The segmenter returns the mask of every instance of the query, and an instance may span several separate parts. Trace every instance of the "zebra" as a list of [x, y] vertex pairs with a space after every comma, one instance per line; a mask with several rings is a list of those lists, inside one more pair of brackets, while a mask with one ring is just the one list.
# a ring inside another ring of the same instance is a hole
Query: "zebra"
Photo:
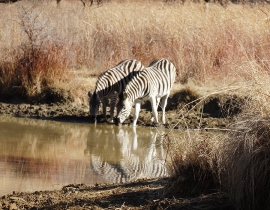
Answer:
[[132, 104], [135, 103], [135, 107], [133, 119], [133, 126], [136, 126], [137, 121], [142, 101], [150, 100], [152, 107], [152, 113], [156, 123], [159, 124], [158, 119], [158, 115], [157, 111], [158, 105], [161, 99], [162, 117], [162, 123], [165, 124], [165, 109], [167, 104], [167, 100], [169, 96], [171, 89], [175, 80], [176, 73], [176, 69], [174, 65], [167, 59], [162, 58], [152, 62], [149, 66], [142, 71], [137, 74], [128, 84], [123, 92], [121, 101], [119, 107], [120, 110], [117, 116], [119, 123], [123, 123], [126, 118], [130, 115]]
[[[108, 102], [108, 99], [110, 99], [110, 121], [113, 122], [114, 112], [115, 107], [118, 96], [122, 95], [124, 89], [127, 84], [138, 72], [143, 70], [145, 68], [140, 61], [133, 59], [127, 59], [120, 62], [119, 64], [100, 75], [97, 81], [96, 86], [94, 93], [89, 92], [88, 94], [90, 99], [89, 102], [90, 111], [90, 115], [91, 119], [96, 118], [99, 107], [101, 101], [103, 105], [103, 114], [106, 120], [106, 106]], [[120, 98], [124, 98], [119, 96], [119, 103], [121, 103]], [[117, 115], [119, 112], [119, 106], [118, 104]]]

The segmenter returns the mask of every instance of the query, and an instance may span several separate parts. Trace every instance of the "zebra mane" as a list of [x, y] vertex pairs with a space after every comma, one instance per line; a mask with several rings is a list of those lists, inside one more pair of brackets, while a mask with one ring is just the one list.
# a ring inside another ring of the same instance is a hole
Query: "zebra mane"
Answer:
[[119, 67], [125, 63], [129, 61], [135, 61], [137, 65], [138, 64], [141, 63], [137, 60], [133, 59], [126, 59], [124, 60], [123, 60], [120, 62], [115, 66], [114, 67], [107, 70], [102, 73], [99, 77], [96, 83], [97, 84], [99, 79], [103, 78], [105, 75], [112, 71], [114, 71], [118, 69], [118, 67]]
[[164, 61], [168, 59], [162, 58], [159, 59], [154, 60], [149, 64], [148, 68], [149, 67], [153, 66], [161, 61]]

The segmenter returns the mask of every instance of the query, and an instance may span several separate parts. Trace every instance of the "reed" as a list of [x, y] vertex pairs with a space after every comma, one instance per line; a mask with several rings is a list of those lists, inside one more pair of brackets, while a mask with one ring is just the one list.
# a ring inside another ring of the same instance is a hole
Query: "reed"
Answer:
[[269, 143], [270, 123], [269, 118], [263, 118], [253, 115], [248, 118], [244, 118], [240, 121], [234, 124], [233, 127], [239, 131], [237, 132], [230, 133], [226, 146], [223, 150], [225, 157], [226, 172], [224, 175], [224, 183], [232, 201], [237, 209], [266, 209], [270, 206], [269, 188], [270, 184], [269, 180], [270, 176], [269, 170], [270, 162], [270, 150]]
[[[270, 132], [269, 91], [270, 91], [268, 78], [263, 76], [265, 69], [252, 67], [249, 73], [253, 78], [242, 83], [242, 88], [246, 96], [241, 105], [241, 111], [234, 120], [226, 129], [220, 130], [220, 135], [213, 135], [204, 131], [193, 131], [187, 130], [186, 135], [178, 139], [168, 139], [167, 144], [171, 163], [172, 181], [167, 190], [180, 193], [189, 196], [194, 195], [200, 195], [209, 192], [216, 191], [226, 193], [235, 209], [266, 209], [270, 206], [269, 189], [269, 167], [270, 149], [269, 144]], [[205, 101], [205, 96], [200, 99]], [[250, 61], [250, 65], [255, 64]], [[196, 104], [200, 104], [199, 99]]]
[[[156, 1], [111, 1], [97, 5], [85, 7], [80, 1], [63, 1], [57, 6], [56, 1], [24, 1], [1, 6], [1, 14], [0, 58], [0, 79], [1, 95], [10, 95], [14, 87], [20, 90], [17, 94], [24, 94], [28, 97], [33, 97], [47, 88], [55, 87], [73, 92], [75, 99], [79, 95], [87, 95], [87, 90], [94, 86], [82, 77], [96, 76], [127, 58], [135, 58], [142, 61], [147, 66], [152, 60], [162, 57], [167, 58], [173, 62], [177, 68], [177, 81], [185, 83], [192, 79], [199, 85], [219, 84], [224, 85], [245, 82], [252, 79], [249, 73], [253, 68], [262, 69], [262, 73], [268, 75], [269, 69], [269, 19], [268, 15], [270, 7], [266, 5], [233, 4], [227, 3], [226, 7], [219, 4], [208, 4], [176, 1], [172, 3]], [[75, 74], [83, 69], [85, 73]], [[77, 85], [71, 84], [76, 80]], [[80, 80], [86, 83], [78, 82]]]
[[258, 68], [253, 68], [253, 81], [252, 85], [247, 87], [248, 96], [242, 113], [238, 117], [233, 124], [227, 126], [232, 130], [225, 139], [224, 145], [221, 149], [222, 153], [222, 160], [221, 162], [226, 170], [223, 171], [223, 178], [222, 178], [225, 188], [229, 195], [236, 209], [268, 209], [270, 204], [269, 190], [270, 182], [269, 184], [270, 149], [269, 145], [270, 133], [270, 127], [269, 96], [270, 98], [269, 91], [270, 91], [267, 78], [262, 77], [262, 69]]

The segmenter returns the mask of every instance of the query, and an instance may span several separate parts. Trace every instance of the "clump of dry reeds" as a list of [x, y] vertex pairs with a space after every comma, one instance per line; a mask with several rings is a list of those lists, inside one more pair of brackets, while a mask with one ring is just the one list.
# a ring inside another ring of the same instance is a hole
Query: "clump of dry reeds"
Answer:
[[213, 192], [220, 188], [220, 183], [218, 171], [218, 157], [219, 149], [218, 149], [221, 144], [218, 135], [214, 135], [210, 133], [198, 131], [187, 131], [187, 132], [173, 140], [168, 138], [166, 143], [168, 150], [168, 161], [170, 166], [171, 176], [171, 182], [167, 189], [168, 193], [172, 193], [173, 194], [178, 193], [182, 196], [195, 196], [205, 193]]
[[221, 162], [226, 170], [222, 172], [224, 186], [229, 194], [232, 201], [237, 209], [269, 209], [270, 203], [270, 124], [269, 89], [267, 75], [263, 76], [260, 68], [253, 72], [253, 83], [248, 88], [248, 98], [245, 104], [243, 111], [239, 116], [234, 123], [229, 126], [231, 130], [225, 139], [221, 154], [223, 159]]
[[249, 85], [243, 83], [243, 88], [246, 95], [245, 99], [242, 98], [241, 111], [231, 124], [218, 135], [212, 133], [199, 131], [192, 131], [188, 130], [184, 135], [173, 140], [168, 141], [168, 149], [171, 160], [172, 181], [168, 189], [174, 193], [177, 192], [186, 195], [200, 194], [214, 190], [222, 191], [228, 194], [231, 201], [236, 209], [268, 209], [270, 204], [270, 122], [269, 91], [267, 75], [263, 74], [259, 68], [249, 73], [254, 76], [251, 83], [249, 79]]
[[223, 151], [225, 155], [224, 164], [226, 168], [226, 171], [224, 175], [225, 181], [224, 183], [227, 189], [231, 199], [235, 205], [237, 209], [268, 209], [270, 205], [270, 118], [261, 118], [260, 116], [253, 115], [251, 116], [247, 116], [231, 126], [238, 132], [231, 132], [227, 140], [226, 148]]

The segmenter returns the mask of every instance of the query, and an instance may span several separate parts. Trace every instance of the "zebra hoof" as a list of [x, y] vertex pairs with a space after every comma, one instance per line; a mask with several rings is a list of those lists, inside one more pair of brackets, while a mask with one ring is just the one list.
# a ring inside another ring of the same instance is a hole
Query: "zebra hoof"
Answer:
[[115, 118], [115, 125], [119, 126], [120, 124], [121, 126], [120, 120], [117, 118]]

